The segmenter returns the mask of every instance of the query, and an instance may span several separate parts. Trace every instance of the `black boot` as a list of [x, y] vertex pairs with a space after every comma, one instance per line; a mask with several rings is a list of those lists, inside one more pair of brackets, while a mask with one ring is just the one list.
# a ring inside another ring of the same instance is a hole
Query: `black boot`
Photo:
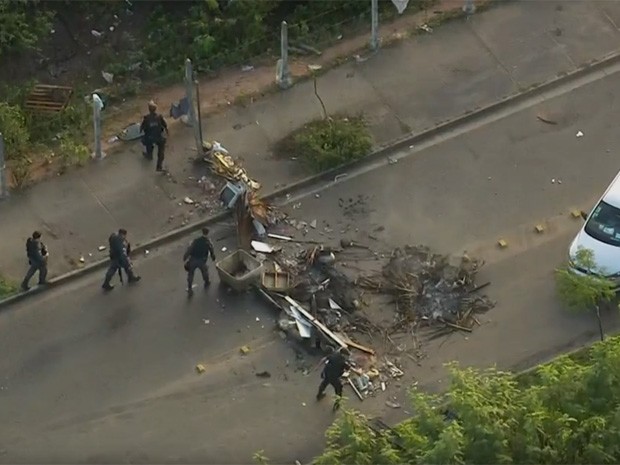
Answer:
[[141, 280], [141, 276], [131, 275], [128, 278], [128, 282], [131, 283], [136, 283]]
[[26, 291], [30, 290], [30, 288], [27, 283], [23, 282], [20, 287], [23, 292], [28, 292]]
[[110, 291], [114, 289], [114, 286], [109, 283], [105, 283], [102, 285], [102, 289], [104, 289], [106, 291]]

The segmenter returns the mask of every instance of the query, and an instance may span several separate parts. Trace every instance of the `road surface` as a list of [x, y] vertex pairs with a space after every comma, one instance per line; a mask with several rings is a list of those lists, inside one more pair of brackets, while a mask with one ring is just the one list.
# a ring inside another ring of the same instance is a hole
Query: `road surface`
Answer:
[[[324, 431], [333, 418], [328, 401], [315, 406], [316, 375], [303, 376], [302, 369], [316, 363], [317, 357], [300, 353], [294, 344], [278, 336], [273, 310], [250, 295], [236, 297], [217, 285], [186, 299], [181, 258], [184, 242], [155, 250], [136, 262], [143, 279], [139, 286], [118, 288], [108, 295], [100, 294], [101, 276], [88, 276], [74, 283], [27, 300], [0, 314], [0, 412], [0, 460], [5, 463], [62, 462], [66, 463], [153, 462], [250, 463], [253, 453], [261, 449], [277, 463], [307, 460], [320, 451]], [[351, 405], [393, 421], [407, 413], [403, 389], [413, 379], [429, 389], [445, 385], [444, 363], [455, 359], [465, 365], [522, 368], [594, 339], [598, 331], [592, 316], [568, 314], [554, 296], [552, 270], [566, 258], [568, 243], [581, 224], [568, 213], [574, 208], [589, 208], [619, 169], [620, 136], [616, 128], [620, 110], [616, 96], [616, 74], [595, 82], [420, 150], [413, 146], [408, 157], [347, 178], [319, 193], [291, 201], [301, 206], [289, 212], [308, 222], [316, 218], [323, 228], [327, 222], [333, 230], [348, 229], [347, 235], [368, 243], [368, 231], [379, 235], [374, 247], [386, 249], [403, 244], [426, 244], [442, 252], [467, 253], [487, 259], [482, 278], [490, 279], [489, 295], [498, 301], [496, 308], [482, 318], [482, 326], [466, 337], [458, 335], [425, 346], [427, 357], [419, 365], [405, 364], [406, 377], [401, 386], [391, 382], [386, 395]], [[355, 214], [345, 216], [337, 200], [364, 197], [363, 207]], [[389, 394], [399, 399], [404, 409], [392, 410], [384, 406]], [[617, 327], [617, 315], [604, 315], [607, 330]], [[216, 239], [227, 235], [231, 228], [222, 226], [212, 232]], [[532, 231], [536, 224], [546, 224], [546, 232], [538, 236]], [[500, 237], [508, 240], [508, 248], [500, 251], [495, 244]], [[234, 245], [225, 240], [216, 242], [218, 251]], [[200, 376], [193, 369], [200, 362], [208, 369]], [[243, 344], [251, 348], [245, 357], [238, 352]], [[558, 124], [540, 122], [538, 114]], [[270, 379], [255, 376], [269, 370]], [[337, 242], [338, 234], [326, 234]]]

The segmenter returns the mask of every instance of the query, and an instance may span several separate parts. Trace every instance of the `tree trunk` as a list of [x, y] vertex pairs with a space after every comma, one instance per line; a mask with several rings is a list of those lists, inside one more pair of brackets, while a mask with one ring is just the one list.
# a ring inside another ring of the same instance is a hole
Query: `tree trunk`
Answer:
[[602, 322], [600, 312], [600, 305], [596, 305], [595, 308], [595, 312], [597, 319], [600, 334], [600, 338], [602, 342], [604, 339], [604, 334]]

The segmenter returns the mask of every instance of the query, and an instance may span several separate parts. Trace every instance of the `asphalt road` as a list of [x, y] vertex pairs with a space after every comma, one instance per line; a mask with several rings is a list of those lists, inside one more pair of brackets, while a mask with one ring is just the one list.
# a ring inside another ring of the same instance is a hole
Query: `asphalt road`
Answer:
[[[105, 296], [100, 293], [101, 276], [92, 276], [25, 301], [0, 314], [0, 413], [0, 461], [5, 463], [152, 462], [250, 463], [253, 452], [261, 449], [277, 463], [308, 460], [321, 449], [323, 433], [333, 418], [328, 401], [315, 406], [316, 376], [305, 377], [300, 370], [316, 362], [316, 357], [297, 355], [295, 345], [277, 336], [274, 311], [250, 295], [234, 296], [216, 285], [188, 301], [183, 291], [184, 279], [180, 256], [185, 244], [172, 244], [136, 261], [144, 280], [137, 287], [120, 288]], [[460, 253], [465, 250], [488, 261], [480, 280], [491, 279], [489, 293], [499, 304], [481, 320], [482, 326], [466, 337], [459, 334], [424, 346], [427, 357], [419, 365], [405, 364], [406, 380], [389, 385], [388, 394], [360, 403], [352, 398], [351, 405], [393, 421], [407, 414], [403, 388], [414, 379], [427, 388], [440, 388], [445, 382], [443, 363], [456, 359], [465, 365], [522, 368], [597, 337], [595, 320], [589, 315], [571, 315], [559, 305], [554, 294], [552, 270], [565, 259], [569, 241], [581, 223], [568, 215], [573, 208], [589, 208], [618, 171], [620, 136], [616, 128], [620, 107], [615, 97], [616, 75], [611, 76], [420, 151], [414, 146], [409, 157], [369, 172], [350, 176], [325, 190], [304, 199], [291, 213], [308, 222], [316, 218], [322, 229], [327, 223], [335, 232], [324, 234], [337, 242], [340, 232], [383, 250], [402, 244], [425, 244], [444, 252]], [[343, 211], [338, 200], [361, 197], [365, 200], [355, 213]], [[384, 406], [389, 394], [396, 397], [405, 408], [393, 411]], [[604, 315], [609, 331], [618, 325], [617, 315]], [[500, 237], [508, 240], [509, 248], [500, 251], [495, 244]], [[547, 230], [539, 236], [532, 231], [536, 224], [545, 223]], [[198, 362], [206, 365], [207, 372], [199, 376], [193, 369]], [[558, 124], [545, 124], [536, 118], [541, 114]], [[272, 378], [257, 378], [256, 372], [269, 371]], [[238, 351], [243, 344], [252, 350], [244, 357]], [[213, 231], [216, 238], [226, 234], [225, 228]], [[218, 249], [232, 244], [218, 240]], [[378, 240], [367, 238], [370, 231]]]

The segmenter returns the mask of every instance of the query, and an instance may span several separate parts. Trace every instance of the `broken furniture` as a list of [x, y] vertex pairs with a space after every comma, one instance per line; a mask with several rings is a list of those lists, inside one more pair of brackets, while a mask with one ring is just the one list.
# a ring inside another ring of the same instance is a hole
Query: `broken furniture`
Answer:
[[68, 104], [73, 92], [73, 87], [38, 84], [37, 83], [26, 98], [24, 107], [29, 110], [45, 113], [56, 113], [65, 109]]
[[278, 266], [274, 265], [273, 271], [263, 271], [261, 285], [267, 290], [272, 292], [276, 292], [287, 293], [293, 285], [291, 276], [289, 272], [278, 270]]
[[219, 261], [215, 265], [221, 281], [226, 284], [234, 290], [241, 292], [260, 282], [263, 267], [262, 263], [244, 250], [238, 250]]

